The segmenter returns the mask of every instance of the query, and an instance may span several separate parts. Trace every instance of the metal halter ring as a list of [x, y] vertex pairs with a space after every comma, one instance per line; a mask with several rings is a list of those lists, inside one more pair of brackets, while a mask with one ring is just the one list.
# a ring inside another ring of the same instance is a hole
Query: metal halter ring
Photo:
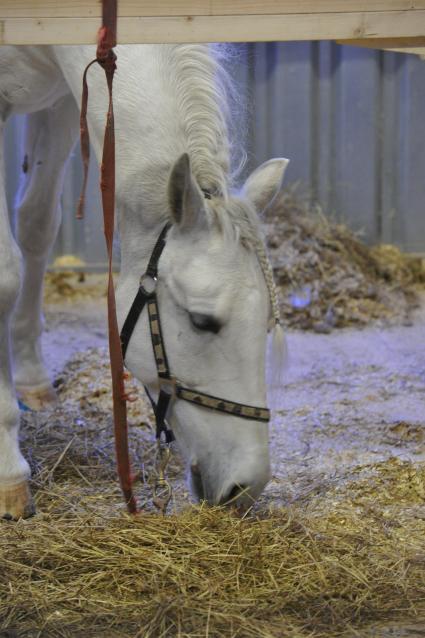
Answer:
[[157, 284], [157, 277], [150, 274], [146, 272], [140, 277], [139, 285], [147, 296], [151, 296], [155, 292]]
[[162, 514], [165, 515], [167, 507], [172, 496], [172, 488], [166, 477], [166, 469], [171, 457], [171, 449], [169, 445], [163, 446], [160, 440], [158, 438], [157, 447], [157, 476], [153, 486], [153, 503]]

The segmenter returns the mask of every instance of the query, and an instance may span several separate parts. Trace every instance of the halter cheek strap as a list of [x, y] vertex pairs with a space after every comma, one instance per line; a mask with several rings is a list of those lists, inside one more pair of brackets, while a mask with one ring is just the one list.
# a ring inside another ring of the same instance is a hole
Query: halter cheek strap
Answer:
[[158, 262], [164, 248], [166, 236], [171, 224], [166, 224], [160, 234], [153, 249], [145, 274], [140, 279], [140, 285], [131, 307], [123, 325], [120, 336], [123, 359], [124, 361], [130, 339], [140, 315], [147, 301], [155, 291], [155, 287], [158, 273]]
[[124, 360], [133, 331], [143, 309], [147, 305], [151, 339], [158, 377], [159, 387], [159, 395], [156, 403], [145, 386], [145, 390], [151, 402], [156, 420], [156, 435], [158, 440], [164, 432], [166, 442], [174, 441], [174, 436], [166, 421], [167, 413], [172, 399], [177, 398], [201, 407], [246, 419], [268, 423], [270, 419], [270, 411], [266, 408], [243, 404], [204, 393], [185, 387], [171, 373], [166, 353], [160, 319], [156, 290], [156, 286], [158, 270], [158, 262], [166, 242], [166, 236], [171, 224], [167, 224], [160, 233], [150, 258], [146, 273], [141, 277], [139, 288], [128, 314], [121, 331], [121, 345]]
[[[131, 307], [123, 325], [120, 336], [121, 340], [122, 355], [124, 362], [130, 340], [138, 320], [146, 304], [151, 300], [156, 298], [156, 287], [158, 262], [164, 248], [166, 235], [171, 225], [172, 224], [166, 224], [160, 234], [152, 252], [146, 271], [140, 279], [140, 285]], [[156, 436], [158, 440], [163, 432], [167, 443], [173, 442], [174, 438], [173, 432], [168, 426], [166, 422], [166, 417], [172, 396], [172, 392], [166, 392], [164, 388], [164, 384], [160, 385], [160, 390], [157, 402], [154, 401], [147, 387], [143, 386], [150, 401], [155, 416], [156, 426]], [[154, 353], [159, 379], [160, 377], [160, 370], [158, 367], [158, 360], [155, 351], [154, 339], [152, 336], [152, 344], [154, 349]], [[151, 337], [152, 335], [152, 325], [151, 327]]]

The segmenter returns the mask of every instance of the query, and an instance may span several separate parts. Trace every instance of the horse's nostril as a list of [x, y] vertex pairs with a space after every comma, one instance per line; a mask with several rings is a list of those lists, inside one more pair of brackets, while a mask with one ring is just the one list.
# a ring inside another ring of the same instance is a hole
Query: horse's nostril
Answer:
[[202, 500], [205, 498], [204, 491], [200, 469], [197, 464], [192, 464], [190, 468], [190, 473], [192, 490], [194, 494], [198, 500]]
[[201, 475], [200, 469], [198, 464], [192, 464], [191, 467], [191, 472], [195, 475], [200, 477]]
[[235, 484], [228, 493], [226, 497], [222, 499], [222, 504], [230, 505], [235, 503], [238, 498], [247, 493], [248, 487], [242, 484]]

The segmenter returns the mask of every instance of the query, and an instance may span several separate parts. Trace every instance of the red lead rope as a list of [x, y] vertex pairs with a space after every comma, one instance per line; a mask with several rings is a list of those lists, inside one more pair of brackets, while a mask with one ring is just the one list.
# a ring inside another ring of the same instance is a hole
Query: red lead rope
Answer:
[[84, 214], [85, 192], [87, 181], [90, 149], [87, 119], [88, 88], [87, 83], [87, 72], [90, 66], [96, 62], [100, 64], [105, 72], [109, 96], [109, 105], [105, 129], [100, 183], [104, 221], [104, 231], [108, 255], [109, 270], [108, 287], [108, 319], [110, 359], [112, 383], [114, 426], [117, 469], [121, 487], [129, 513], [137, 513], [137, 505], [133, 494], [128, 444], [127, 410], [126, 405], [127, 398], [124, 385], [124, 368], [119, 331], [117, 322], [115, 297], [112, 270], [112, 258], [114, 227], [115, 189], [115, 141], [112, 91], [116, 57], [112, 49], [116, 44], [117, 0], [102, 0], [102, 26], [99, 31], [96, 58], [86, 67], [83, 77], [83, 88], [80, 121], [81, 149], [84, 171], [83, 189], [78, 206], [77, 217], [82, 218]]

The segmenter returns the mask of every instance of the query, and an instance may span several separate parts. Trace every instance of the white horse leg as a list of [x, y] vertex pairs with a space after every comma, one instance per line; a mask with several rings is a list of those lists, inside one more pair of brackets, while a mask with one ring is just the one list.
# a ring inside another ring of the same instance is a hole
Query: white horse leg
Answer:
[[13, 386], [11, 370], [11, 353], [9, 331], [10, 317], [19, 292], [20, 284], [20, 259], [19, 250], [13, 238], [10, 227], [5, 192], [4, 153], [4, 122], [0, 119], [0, 278], [0, 517], [16, 518], [28, 516], [32, 513], [33, 507], [27, 481], [30, 472], [28, 464], [20, 452], [18, 439], [19, 421], [19, 412]]
[[43, 278], [49, 253], [56, 236], [60, 222], [60, 196], [62, 191], [66, 162], [78, 136], [79, 124], [78, 110], [73, 97], [69, 94], [59, 100], [53, 107], [31, 114], [27, 118], [23, 157], [23, 175], [16, 208], [16, 238], [23, 257], [23, 278], [21, 290], [12, 319], [14, 378], [17, 395], [25, 404], [34, 409], [39, 409], [56, 399], [41, 351], [41, 336], [43, 328], [42, 303]]

